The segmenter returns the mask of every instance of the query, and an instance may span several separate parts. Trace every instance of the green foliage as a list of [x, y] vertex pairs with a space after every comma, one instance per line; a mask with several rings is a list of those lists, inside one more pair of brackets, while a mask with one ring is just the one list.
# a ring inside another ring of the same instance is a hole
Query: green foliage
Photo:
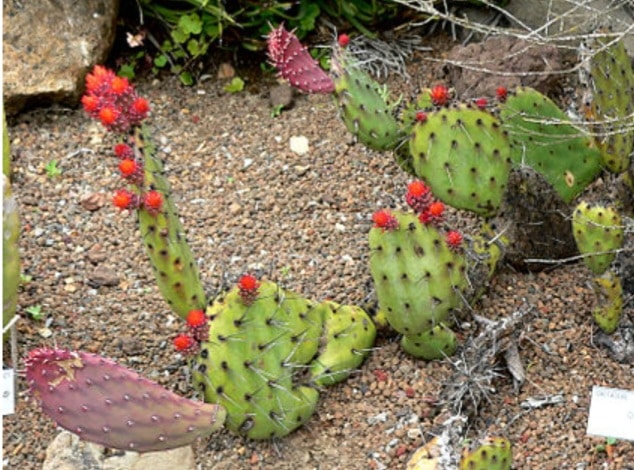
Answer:
[[26, 312], [36, 321], [40, 321], [44, 318], [45, 314], [42, 310], [42, 306], [40, 305], [35, 305], [25, 308]]
[[244, 90], [244, 84], [245, 86], [244, 80], [243, 80], [239, 77], [234, 77], [229, 84], [228, 84], [223, 87], [224, 91], [231, 93], [238, 93]]

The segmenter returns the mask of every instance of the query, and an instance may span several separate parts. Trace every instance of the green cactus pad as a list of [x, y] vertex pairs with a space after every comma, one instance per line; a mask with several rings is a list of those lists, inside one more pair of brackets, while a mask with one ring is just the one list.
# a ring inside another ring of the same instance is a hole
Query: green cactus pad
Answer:
[[510, 470], [512, 465], [513, 458], [512, 453], [512, 447], [510, 441], [504, 438], [497, 437], [487, 439], [478, 445], [474, 450], [464, 449], [460, 463], [460, 470]]
[[372, 228], [369, 235], [370, 254], [370, 267], [380, 307], [385, 313], [391, 326], [401, 334], [415, 335], [431, 329], [441, 322], [447, 322], [451, 311], [462, 307], [462, 298], [460, 292], [467, 288], [466, 263], [463, 255], [450, 250], [441, 232], [433, 226], [422, 225], [415, 214], [393, 212], [399, 223], [399, 228], [392, 230]]
[[366, 312], [359, 307], [347, 305], [339, 305], [330, 301], [325, 301], [318, 306], [325, 321], [323, 336], [319, 353], [312, 363], [310, 371], [313, 382], [318, 386], [326, 386], [334, 384], [347, 378], [354, 369], [358, 368], [367, 356], [376, 336], [376, 327]]
[[621, 216], [613, 208], [600, 205], [591, 205], [586, 202], [581, 202], [574, 210], [572, 223], [574, 239], [581, 254], [586, 255], [583, 259], [587, 266], [596, 274], [602, 274], [613, 261], [616, 255], [616, 250], [622, 247], [624, 232]]
[[564, 112], [546, 96], [531, 88], [518, 88], [514, 94], [510, 94], [505, 102], [500, 104], [500, 117], [511, 141], [511, 157], [517, 166], [529, 166], [542, 175], [555, 189], [565, 202], [569, 202], [594, 180], [601, 170], [601, 154], [594, 141], [581, 130], [573, 126]]
[[506, 247], [509, 243], [508, 238], [501, 236], [495, 238], [489, 227], [485, 225], [481, 233], [468, 237], [466, 253], [468, 278], [470, 287], [467, 296], [470, 304], [480, 298], [485, 291], [490, 281], [493, 277], [504, 257]]
[[401, 340], [401, 345], [404, 351], [413, 356], [419, 358], [426, 360], [437, 360], [450, 356], [456, 351], [457, 345], [456, 335], [451, 329], [442, 324], [439, 324], [432, 328], [416, 335], [404, 335]]
[[158, 191], [163, 196], [164, 204], [159, 214], [152, 214], [143, 208], [138, 211], [139, 223], [144, 245], [152, 264], [160, 292], [175, 313], [184, 318], [190, 310], [203, 309], [206, 304], [206, 298], [193, 255], [185, 239], [184, 231], [170, 194], [169, 184], [163, 173], [163, 167], [149, 139], [141, 130], [137, 130], [135, 137], [138, 148], [142, 149], [144, 154], [144, 186]]
[[630, 161], [630, 156], [634, 150], [634, 129], [632, 125], [632, 117], [634, 113], [634, 72], [631, 61], [622, 39], [616, 41], [614, 37], [595, 37], [594, 52], [589, 59], [589, 70], [593, 94], [590, 105], [593, 119], [598, 122], [599, 142], [604, 165], [612, 172], [620, 173], [626, 170]]
[[612, 333], [617, 329], [623, 309], [623, 292], [621, 282], [619, 277], [611, 271], [607, 271], [603, 276], [594, 279], [594, 287], [599, 299], [599, 305], [593, 310], [592, 314], [595, 321], [602, 331], [608, 334]]
[[224, 296], [215, 300], [207, 309], [210, 335], [209, 340], [201, 344], [201, 351], [194, 360], [193, 377], [196, 386], [203, 390], [206, 401], [220, 404], [227, 409], [227, 426], [230, 430], [254, 439], [263, 439], [285, 436], [308, 420], [314, 411], [318, 397], [318, 390], [304, 384], [303, 375], [318, 350], [322, 327], [322, 311], [311, 302], [270, 282], [262, 282], [257, 298], [249, 305], [245, 304], [237, 287], [233, 289]]
[[410, 151], [413, 159], [412, 165], [417, 176], [425, 180], [437, 197], [453, 207], [469, 210], [484, 216], [492, 216], [500, 205], [507, 183], [511, 166], [509, 142], [498, 120], [488, 112], [464, 105], [459, 105], [453, 108], [444, 108], [426, 113], [426, 120], [416, 123], [410, 141]]
[[368, 74], [353, 64], [346, 64], [343, 49], [339, 49], [333, 56], [331, 63], [331, 67], [335, 77], [335, 93], [341, 116], [347, 128], [362, 144], [379, 151], [394, 150], [405, 139], [399, 123], [394, 114], [395, 103], [388, 103], [387, 93], [384, 87], [375, 82]]

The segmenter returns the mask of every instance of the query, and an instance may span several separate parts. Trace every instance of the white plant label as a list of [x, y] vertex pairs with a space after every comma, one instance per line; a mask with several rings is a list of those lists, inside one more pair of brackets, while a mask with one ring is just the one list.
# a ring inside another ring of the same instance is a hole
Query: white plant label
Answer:
[[15, 412], [15, 402], [14, 379], [14, 373], [13, 369], [3, 369], [2, 372], [2, 382], [1, 386], [2, 390], [2, 416], [12, 414]]
[[587, 429], [587, 434], [597, 436], [628, 440], [634, 441], [634, 391], [606, 387], [594, 386], [592, 392]]

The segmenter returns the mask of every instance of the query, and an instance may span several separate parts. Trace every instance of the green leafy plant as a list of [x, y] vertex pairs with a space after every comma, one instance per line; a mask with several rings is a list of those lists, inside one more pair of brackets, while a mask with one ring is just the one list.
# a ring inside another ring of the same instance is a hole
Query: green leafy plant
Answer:
[[244, 86], [245, 84], [244, 80], [239, 77], [234, 77], [228, 84], [223, 87], [223, 90], [230, 93], [238, 93], [244, 90]]
[[45, 165], [45, 169], [46, 173], [49, 178], [53, 178], [62, 174], [62, 170], [58, 167], [58, 163], [57, 160], [52, 160]]
[[44, 318], [45, 314], [42, 310], [42, 306], [40, 305], [35, 305], [33, 306], [28, 307], [24, 310], [36, 321], [40, 321]]

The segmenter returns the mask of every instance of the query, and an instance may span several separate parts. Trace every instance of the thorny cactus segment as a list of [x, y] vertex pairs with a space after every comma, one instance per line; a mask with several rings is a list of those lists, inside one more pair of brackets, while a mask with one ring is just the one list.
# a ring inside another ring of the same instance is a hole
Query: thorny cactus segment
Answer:
[[398, 333], [414, 337], [407, 340], [407, 344], [420, 342], [420, 334], [430, 331], [439, 324], [450, 322], [452, 310], [460, 309], [463, 305], [461, 293], [467, 289], [466, 264], [464, 255], [453, 251], [447, 244], [444, 234], [435, 225], [423, 225], [415, 214], [392, 212], [398, 221], [398, 229], [387, 231], [375, 227], [370, 230], [369, 243], [371, 251], [370, 260], [370, 267], [381, 311], [385, 312], [389, 323]]
[[37, 349], [30, 352], [26, 361], [26, 379], [32, 394], [40, 402], [43, 409], [58, 425], [76, 434], [82, 439], [112, 448], [128, 451], [146, 452], [170, 449], [190, 444], [198, 438], [215, 432], [223, 426], [226, 415], [225, 410], [220, 406], [186, 399], [175, 394], [156, 383], [144, 378], [106, 358], [92, 354], [53, 349]]
[[581, 254], [586, 255], [583, 259], [586, 265], [591, 269], [594, 274], [600, 274], [605, 271], [616, 257], [616, 251], [623, 246], [624, 226], [621, 217], [614, 208], [600, 205], [592, 205], [582, 200], [574, 210], [572, 223], [574, 239]]
[[506, 134], [502, 129], [499, 121], [488, 112], [465, 105], [459, 105], [452, 108], [444, 108], [434, 111], [427, 111], [427, 120], [418, 122], [414, 125], [410, 143], [410, 151], [413, 159], [412, 166], [417, 176], [425, 180], [436, 196], [444, 202], [454, 207], [469, 210], [484, 216], [491, 216], [497, 211], [507, 184], [511, 167], [510, 148]]
[[376, 336], [376, 328], [372, 320], [364, 310], [357, 306], [341, 305], [331, 301], [324, 301], [317, 307], [323, 311], [324, 327], [319, 353], [316, 358], [312, 361], [310, 371], [313, 383], [319, 386], [328, 386], [339, 382], [347, 378], [353, 370], [357, 369], [368, 355]]
[[128, 83], [127, 79], [115, 75], [113, 71], [98, 65], [86, 77], [86, 93], [81, 100], [84, 108], [90, 116], [100, 121], [108, 130], [120, 133], [124, 133], [139, 125], [149, 112], [149, 104], [146, 99], [138, 96], [133, 86]]
[[[146, 251], [151, 261], [160, 292], [175, 313], [185, 319], [191, 310], [203, 309], [206, 304], [206, 298], [196, 262], [184, 235], [184, 230], [171, 197], [169, 183], [164, 175], [163, 167], [145, 130], [137, 128], [132, 138], [134, 146], [142, 156], [144, 164], [144, 188], [155, 188], [145, 193], [144, 204], [138, 211], [139, 225]], [[155, 195], [148, 200], [150, 194]]]
[[278, 70], [280, 76], [289, 81], [292, 86], [308, 93], [330, 93], [334, 91], [334, 84], [331, 78], [321, 69], [316, 61], [310, 55], [306, 47], [301, 44], [293, 31], [286, 30], [283, 24], [276, 29], [272, 30], [267, 38], [268, 55], [272, 65]]
[[588, 59], [590, 85], [588, 89], [592, 91], [589, 105], [592, 119], [597, 122], [597, 130], [600, 135], [598, 139], [604, 164], [611, 172], [620, 173], [627, 169], [634, 147], [634, 128], [632, 124], [634, 112], [634, 72], [631, 61], [624, 44], [623, 40], [616, 41], [614, 37], [597, 36], [591, 46], [592, 53]]
[[463, 449], [459, 470], [510, 470], [512, 465], [513, 458], [511, 444], [509, 440], [501, 437], [486, 438], [483, 442], [476, 442], [471, 449], [467, 448]]
[[410, 335], [404, 335], [401, 340], [401, 346], [405, 352], [413, 356], [427, 360], [436, 360], [443, 359], [454, 354], [457, 348], [457, 342], [455, 333], [448, 327], [441, 323], [430, 329], [418, 334]]
[[547, 97], [532, 88], [518, 88], [514, 94], [509, 94], [505, 102], [500, 105], [500, 115], [504, 128], [508, 133], [511, 143], [511, 156], [516, 166], [529, 166], [542, 175], [567, 204], [594, 180], [601, 170], [601, 155], [593, 140], [571, 124], [569, 119], [563, 111]]
[[251, 303], [245, 305], [239, 285], [217, 299], [206, 309], [209, 320], [209, 340], [201, 343], [201, 351], [194, 360], [193, 375], [195, 384], [203, 391], [206, 401], [221, 403], [228, 411], [227, 425], [230, 430], [253, 439], [265, 439], [285, 436], [303, 424], [311, 417], [317, 403], [319, 387], [343, 380], [355, 368], [361, 364], [373, 342], [376, 331], [372, 322], [365, 312], [357, 307], [341, 306], [332, 302], [314, 303], [269, 281], [260, 281], [258, 285], [258, 294]]
[[603, 276], [594, 279], [594, 290], [597, 295], [599, 305], [593, 310], [592, 314], [595, 321], [602, 331], [609, 335], [617, 329], [622, 314], [624, 301], [623, 296], [623, 290], [619, 276], [611, 271], [607, 271]]
[[395, 115], [396, 103], [389, 103], [386, 89], [377, 83], [365, 72], [353, 63], [347, 63], [348, 59], [343, 48], [336, 48], [331, 61], [331, 67], [334, 77], [335, 93], [341, 116], [349, 132], [353, 134], [360, 142], [370, 148], [381, 151], [388, 150], [395, 150], [405, 137], [400, 124]]

